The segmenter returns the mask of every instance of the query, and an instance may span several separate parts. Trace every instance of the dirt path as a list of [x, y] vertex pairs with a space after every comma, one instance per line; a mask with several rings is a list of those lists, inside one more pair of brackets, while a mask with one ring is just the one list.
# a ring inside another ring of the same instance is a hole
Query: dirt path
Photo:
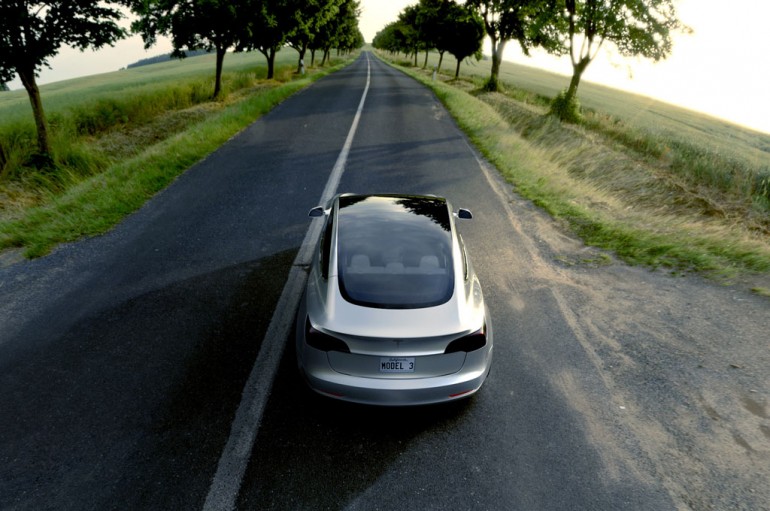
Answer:
[[[521, 199], [514, 197], [512, 206], [529, 232], [528, 237], [538, 243], [530, 249], [542, 263], [534, 270], [549, 280], [562, 312], [613, 395], [614, 420], [634, 438], [634, 446], [618, 445], [624, 456], [638, 456], [648, 472], [665, 485], [680, 509], [770, 510], [770, 299], [749, 293], [747, 285], [724, 286], [695, 276], [675, 276], [666, 272], [630, 267], [560, 232], [552, 220]], [[584, 413], [590, 429], [608, 445], [601, 425], [607, 421], [607, 403], [595, 403], [588, 397], [575, 405]], [[573, 398], [581, 394], [574, 379], [562, 375], [556, 384]], [[619, 453], [609, 453], [608, 460]]]

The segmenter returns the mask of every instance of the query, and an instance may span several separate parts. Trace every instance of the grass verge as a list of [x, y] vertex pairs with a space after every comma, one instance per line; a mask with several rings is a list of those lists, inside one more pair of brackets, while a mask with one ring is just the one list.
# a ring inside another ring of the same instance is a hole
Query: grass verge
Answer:
[[218, 148], [230, 138], [288, 97], [322, 77], [341, 68], [347, 64], [340, 64], [275, 87], [257, 89], [254, 93], [243, 97], [179, 133], [148, 147], [137, 155], [108, 166], [104, 171], [70, 186], [62, 193], [46, 197], [43, 205], [24, 209], [20, 216], [0, 222], [0, 249], [16, 247], [23, 248], [25, 256], [31, 258], [46, 254], [58, 243], [73, 241], [84, 236], [92, 236], [104, 233], [126, 216], [141, 207], [145, 202], [193, 164]]
[[[584, 126], [566, 126], [545, 115], [545, 109], [501, 94], [489, 94], [476, 89], [468, 90], [468, 82], [432, 81], [430, 72], [399, 66], [402, 70], [431, 88], [480, 151], [520, 193], [561, 221], [588, 244], [612, 251], [629, 263], [699, 272], [715, 277], [731, 277], [770, 272], [770, 236], [763, 228], [767, 223], [767, 215], [759, 212], [760, 220], [715, 214], [710, 205], [713, 201], [661, 171], [660, 165], [645, 154], [617, 148], [603, 134]], [[530, 116], [529, 121], [522, 124], [520, 119]]]

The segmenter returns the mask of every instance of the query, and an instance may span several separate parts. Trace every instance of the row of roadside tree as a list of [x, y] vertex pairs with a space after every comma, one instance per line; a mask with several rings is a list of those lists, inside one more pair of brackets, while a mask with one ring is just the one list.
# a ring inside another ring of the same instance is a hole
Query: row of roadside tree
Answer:
[[402, 9], [397, 20], [378, 33], [373, 43], [376, 48], [394, 53], [413, 55], [417, 66], [417, 52], [428, 52], [434, 50], [440, 53], [439, 68], [445, 51], [457, 57], [457, 77], [462, 60], [471, 56], [479, 57], [484, 34], [490, 38], [492, 57], [491, 74], [484, 88], [491, 91], [499, 90], [499, 70], [506, 44], [511, 41], [518, 42], [524, 54], [528, 56], [534, 47], [555, 55], [570, 57], [573, 74], [568, 88], [554, 100], [552, 111], [564, 120], [573, 121], [579, 118], [576, 99], [578, 87], [584, 72], [603, 46], [609, 46], [623, 57], [638, 56], [658, 61], [671, 54], [673, 33], [691, 31], [678, 20], [673, 0], [467, 0], [461, 5], [452, 0], [420, 0], [417, 4]]
[[[228, 51], [259, 51], [266, 57], [268, 68], [268, 79], [273, 78], [275, 54], [286, 45], [298, 51], [298, 73], [302, 67], [307, 51], [323, 53], [322, 64], [328, 59], [330, 50], [352, 51], [365, 43], [358, 26], [360, 7], [358, 0], [102, 0], [17, 0], [0, 2], [0, 83], [8, 82], [18, 75], [30, 99], [37, 131], [39, 165], [49, 165], [52, 160], [46, 120], [36, 79], [40, 71], [63, 46], [97, 49], [111, 45], [133, 33], [141, 34], [146, 48], [152, 47], [160, 36], [170, 37], [174, 56], [184, 57], [186, 51], [203, 50], [216, 52], [214, 98], [220, 94], [223, 62]], [[121, 25], [127, 7], [133, 15], [130, 32]]]

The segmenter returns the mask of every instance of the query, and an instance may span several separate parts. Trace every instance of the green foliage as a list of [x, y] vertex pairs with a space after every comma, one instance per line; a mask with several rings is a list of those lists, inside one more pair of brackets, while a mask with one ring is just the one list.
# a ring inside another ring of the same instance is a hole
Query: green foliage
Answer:
[[[138, 129], [138, 147], [115, 160], [86, 137], [73, 141], [68, 137], [55, 138], [56, 168], [50, 173], [37, 171], [27, 172], [19, 177], [20, 182], [35, 190], [39, 198], [38, 206], [25, 209], [22, 213], [0, 220], [0, 248], [23, 247], [28, 258], [46, 254], [57, 243], [75, 240], [82, 236], [100, 234], [142, 205], [148, 199], [196, 161], [217, 148], [227, 140], [284, 99], [322, 76], [339, 68], [339, 66], [282, 84], [272, 81], [260, 87], [248, 83], [250, 91], [243, 99], [225, 107], [219, 102], [200, 122], [184, 123], [176, 134], [165, 131], [152, 135], [156, 140], [142, 140], [143, 129]], [[156, 96], [135, 97], [122, 103], [117, 100], [93, 102], [120, 124], [119, 112], [140, 112], [139, 104], [178, 104], [199, 96], [195, 91], [200, 87], [181, 84], [178, 91], [165, 92], [165, 87], [155, 88]], [[70, 116], [60, 115], [60, 129], [72, 131]], [[233, 77], [233, 82], [245, 83], [244, 72]], [[80, 112], [88, 110], [75, 105], [71, 110]], [[158, 111], [157, 118], [170, 114]], [[158, 67], [172, 66], [171, 62]]]
[[175, 0], [157, 0], [153, 2], [133, 1], [133, 10], [140, 18], [131, 25], [134, 31], [142, 34], [146, 47], [153, 45], [159, 35], [167, 35], [171, 37], [174, 50], [173, 55], [181, 58], [186, 56], [185, 50], [216, 50], [215, 84], [212, 97], [217, 97], [221, 91], [221, 77], [223, 62], [227, 50], [236, 46], [243, 31], [240, 27], [247, 12], [243, 1], [221, 0], [197, 0], [182, 2]]
[[559, 43], [544, 47], [551, 53], [559, 55], [568, 54], [571, 60], [573, 74], [568, 91], [568, 96], [576, 96], [580, 81], [585, 70], [596, 57], [605, 40], [612, 42], [623, 56], [639, 56], [658, 61], [667, 57], [672, 50], [672, 33], [677, 30], [690, 31], [677, 18], [674, 0], [621, 0], [610, 2], [595, 0], [558, 0], [551, 16], [540, 24], [539, 29], [544, 34], [552, 33], [560, 39]]
[[579, 124], [583, 121], [583, 117], [581, 113], [581, 109], [579, 101], [575, 96], [569, 95], [567, 90], [565, 89], [556, 96], [553, 100], [550, 107], [549, 114], [557, 117], [562, 121], [575, 124]]
[[[587, 143], [576, 139], [585, 127], [566, 127], [541, 115], [531, 106], [517, 107], [515, 102], [502, 95], [478, 95], [482, 101], [459, 90], [468, 84], [453, 82], [454, 88], [441, 81], [433, 81], [427, 74], [410, 73], [433, 89], [479, 149], [515, 187], [516, 191], [564, 222], [587, 243], [612, 251], [630, 263], [698, 271], [717, 276], [733, 276], [738, 273], [770, 272], [770, 250], [765, 237], [737, 217], [727, 217], [722, 221], [698, 210], [687, 210], [679, 201], [688, 200], [688, 190], [668, 186], [664, 175], [656, 174], [644, 181], [644, 170], [621, 165], [610, 172], [603, 157], [606, 153], [597, 132], [586, 138]], [[685, 161], [697, 153], [681, 152], [675, 137], [661, 135], [655, 140], [646, 140], [644, 134], [628, 134], [626, 138], [642, 151], [649, 150], [659, 158]], [[757, 181], [756, 190], [766, 190], [761, 183], [770, 177], [770, 169], [746, 166], [745, 161], [733, 169], [739, 182]], [[596, 131], [599, 124], [618, 132], [629, 130], [616, 118], [602, 117], [590, 110], [584, 126]], [[715, 174], [727, 164], [726, 155], [719, 156], [700, 146], [704, 162], [710, 160]], [[627, 178], [629, 186], [641, 182], [642, 188], [623, 188], [623, 184], [612, 181]], [[592, 163], [594, 175], [584, 175], [586, 163]], [[749, 180], [737, 176], [741, 167], [744, 176], [752, 176]], [[766, 223], [770, 214], [767, 208], [762, 215]], [[533, 126], [522, 138], [523, 128], [528, 125]], [[646, 205], [641, 195], [649, 196], [651, 203]], [[584, 155], [593, 161], [574, 160]], [[602, 201], [618, 201], [617, 207]], [[735, 198], [726, 197], [726, 203], [733, 202]], [[652, 168], [657, 169], [656, 161], [651, 161]], [[672, 205], [677, 214], [667, 209]], [[530, 115], [530, 122], [522, 118]], [[612, 137], [619, 142], [623, 137]]]
[[553, 38], [551, 32], [544, 30], [545, 24], [543, 20], [550, 20], [555, 15], [554, 4], [551, 0], [468, 0], [465, 5], [477, 9], [483, 19], [487, 33], [494, 44], [498, 42], [516, 40], [520, 45], [524, 53], [528, 56], [530, 48], [537, 47], [549, 48], [558, 44], [558, 40]]
[[497, 92], [502, 90], [497, 74], [493, 74], [483, 83], [482, 90], [486, 92]]
[[[43, 86], [43, 91], [49, 98], [52, 106], [49, 115], [54, 168], [42, 172], [48, 177], [40, 182], [49, 183], [51, 175], [71, 170], [73, 176], [87, 176], [94, 173], [93, 168], [76, 170], [76, 161], [85, 162], [83, 158], [73, 156], [73, 151], [99, 151], [92, 144], [110, 134], [140, 130], [151, 134], [139, 145], [146, 146], [158, 140], [146, 126], [161, 117], [210, 101], [211, 79], [202, 77], [213, 60], [213, 56], [206, 55], [183, 61], [169, 61], [165, 63], [51, 84]], [[8, 94], [18, 99], [0, 104], [0, 196], [5, 186], [20, 187], [27, 193], [34, 193], [37, 172], [34, 167], [35, 145], [35, 127], [27, 118], [28, 104], [19, 90]], [[231, 66], [223, 76], [224, 91], [253, 88], [259, 77], [265, 77], [264, 68], [254, 70], [254, 54], [239, 54], [232, 57]], [[119, 158], [135, 154], [130, 144], [123, 141], [107, 151], [110, 156]], [[96, 160], [102, 168], [107, 165], [101, 154]], [[285, 67], [292, 58], [288, 55], [280, 63]], [[90, 149], [84, 149], [83, 142], [90, 144]], [[64, 183], [71, 183], [72, 179], [64, 179]]]
[[762, 199], [758, 199], [763, 203], [764, 208], [770, 211], [770, 168], [766, 168], [754, 174], [752, 190], [754, 195]]
[[330, 49], [334, 47], [347, 51], [351, 51], [363, 45], [363, 37], [358, 30], [358, 19], [361, 11], [359, 2], [356, 0], [343, 0], [339, 7], [339, 11], [337, 15], [329, 18], [327, 22], [319, 26], [318, 31], [312, 40], [309, 45], [309, 49], [319, 49], [324, 51], [323, 64], [329, 56]]
[[557, 48], [561, 45], [556, 31], [546, 29], [551, 26], [548, 22], [556, 16], [555, 9], [555, 3], [551, 0], [469, 0], [465, 5], [477, 9], [483, 19], [485, 30], [491, 41], [492, 58], [493, 62], [490, 77], [486, 84], [485, 89], [492, 92], [497, 91], [499, 86], [498, 77], [506, 43], [511, 40], [517, 40], [524, 54], [529, 55], [530, 48], [539, 46], [548, 49]]
[[49, 0], [47, 1], [5, 1], [0, 4], [0, 75], [0, 82], [10, 81], [15, 75], [34, 76], [40, 68], [64, 46], [71, 46], [79, 49], [96, 48], [112, 44], [125, 35], [125, 31], [116, 24], [123, 17], [119, 9], [110, 5], [117, 2], [94, 2], [90, 0]]
[[[312, 43], [316, 35], [320, 33], [323, 26], [330, 22], [338, 13], [343, 0], [283, 0], [284, 4], [282, 8], [285, 14], [278, 24], [285, 30], [287, 43], [299, 53], [299, 60], [304, 59], [305, 53]], [[298, 73], [300, 68], [298, 63]]]
[[446, 51], [453, 55], [458, 62], [456, 69], [455, 78], [459, 77], [460, 63], [466, 58], [480, 54], [485, 33], [483, 21], [477, 12], [452, 2], [447, 2], [445, 8], [439, 12], [441, 18], [437, 40], [437, 50]]
[[88, 48], [96, 49], [112, 44], [125, 36], [125, 32], [117, 23], [123, 16], [119, 8], [111, 6], [112, 2], [95, 2], [91, 0], [49, 0], [45, 1], [17, 1], [0, 3], [0, 82], [6, 82], [18, 75], [29, 96], [36, 124], [38, 152], [35, 158], [43, 166], [48, 166], [52, 160], [46, 120], [36, 80], [39, 70], [64, 46], [71, 46], [82, 50]]
[[480, 55], [484, 34], [484, 25], [478, 13], [451, 0], [421, 0], [418, 4], [408, 6], [399, 13], [398, 21], [389, 24], [374, 37], [373, 46], [394, 54], [400, 52], [414, 56], [420, 51], [426, 51], [426, 61], [428, 56], [427, 51], [434, 48], [442, 54], [447, 51], [458, 60], [457, 72], [459, 75], [459, 62], [470, 56]]

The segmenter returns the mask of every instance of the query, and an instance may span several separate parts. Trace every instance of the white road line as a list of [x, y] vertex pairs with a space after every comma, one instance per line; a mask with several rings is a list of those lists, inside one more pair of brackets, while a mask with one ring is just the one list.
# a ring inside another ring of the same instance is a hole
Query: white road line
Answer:
[[[242, 397], [233, 423], [228, 441], [222, 453], [203, 508], [206, 511], [218, 511], [234, 509], [261, 420], [295, 315], [301, 293], [307, 277], [305, 269], [310, 263], [315, 245], [322, 227], [322, 222], [312, 222], [295, 259], [262, 343], [257, 359], [242, 393]], [[321, 197], [321, 204], [325, 204], [336, 193], [358, 125], [370, 85], [370, 61], [367, 53], [367, 76], [366, 85], [350, 130]]]

